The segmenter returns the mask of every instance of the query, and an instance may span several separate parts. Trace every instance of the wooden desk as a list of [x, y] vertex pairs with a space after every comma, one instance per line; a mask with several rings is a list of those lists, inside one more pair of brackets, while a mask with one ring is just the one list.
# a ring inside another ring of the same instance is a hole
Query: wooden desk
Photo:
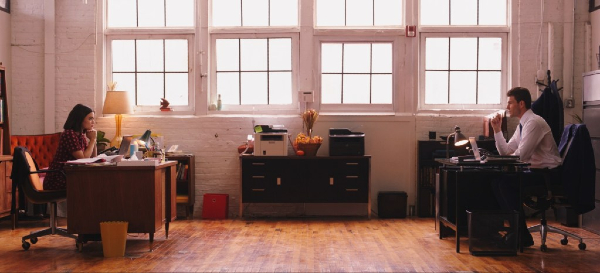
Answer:
[[169, 161], [156, 166], [65, 166], [67, 178], [67, 214], [67, 229], [70, 234], [78, 234], [81, 241], [87, 235], [95, 235], [100, 233], [100, 222], [107, 221], [128, 221], [128, 233], [148, 233], [152, 243], [156, 231], [165, 223], [165, 232], [168, 239], [169, 222], [176, 218], [176, 161]]
[[445, 238], [445, 232], [448, 228], [454, 230], [456, 242], [456, 252], [460, 253], [460, 236], [467, 231], [467, 215], [466, 210], [496, 210], [499, 208], [491, 206], [489, 199], [496, 200], [491, 185], [492, 181], [502, 175], [509, 173], [513, 173], [518, 180], [523, 168], [530, 164], [519, 162], [514, 163], [502, 162], [491, 162], [487, 163], [473, 162], [453, 162], [447, 159], [436, 159], [436, 161], [442, 164], [436, 184], [436, 223], [439, 228], [439, 239]]

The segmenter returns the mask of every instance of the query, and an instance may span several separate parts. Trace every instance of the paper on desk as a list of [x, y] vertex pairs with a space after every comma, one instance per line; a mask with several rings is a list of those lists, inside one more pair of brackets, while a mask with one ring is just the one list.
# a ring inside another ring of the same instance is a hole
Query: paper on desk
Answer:
[[74, 160], [67, 161], [66, 163], [72, 165], [83, 165], [95, 163], [108, 162], [118, 162], [122, 160], [123, 155], [116, 155], [108, 156], [104, 154], [101, 155], [96, 157], [90, 158], [85, 158]]

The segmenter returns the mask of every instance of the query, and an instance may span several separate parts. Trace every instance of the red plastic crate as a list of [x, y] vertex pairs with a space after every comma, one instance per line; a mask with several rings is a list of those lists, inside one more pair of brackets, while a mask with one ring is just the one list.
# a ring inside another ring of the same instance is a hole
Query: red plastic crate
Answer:
[[208, 193], [204, 195], [203, 201], [202, 218], [205, 219], [228, 219], [228, 208], [229, 194], [214, 194]]

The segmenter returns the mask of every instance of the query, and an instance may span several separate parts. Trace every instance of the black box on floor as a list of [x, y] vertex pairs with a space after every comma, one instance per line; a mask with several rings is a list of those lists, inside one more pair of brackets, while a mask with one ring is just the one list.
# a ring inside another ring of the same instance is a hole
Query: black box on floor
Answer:
[[518, 211], [467, 211], [468, 217], [469, 249], [470, 253], [475, 256], [510, 256], [517, 255], [518, 245], [518, 235], [519, 231], [518, 227], [519, 215]]
[[407, 193], [402, 191], [384, 191], [378, 193], [378, 214], [379, 218], [405, 218], [407, 210]]

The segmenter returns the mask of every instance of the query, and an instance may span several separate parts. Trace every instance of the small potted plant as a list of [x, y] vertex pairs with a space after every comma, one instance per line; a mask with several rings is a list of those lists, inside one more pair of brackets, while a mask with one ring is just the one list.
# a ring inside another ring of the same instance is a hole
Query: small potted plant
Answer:
[[106, 149], [110, 142], [110, 140], [106, 138], [105, 137], [105, 132], [99, 130], [98, 129], [97, 134], [96, 144], [98, 152], [102, 151]]
[[305, 131], [298, 134], [295, 140], [293, 145], [295, 150], [298, 155], [315, 156], [323, 140], [323, 138], [319, 136], [313, 136], [312, 133], [314, 124], [317, 120], [319, 115], [317, 111], [313, 109], [309, 109], [304, 112], [301, 116], [303, 120], [303, 126]]

